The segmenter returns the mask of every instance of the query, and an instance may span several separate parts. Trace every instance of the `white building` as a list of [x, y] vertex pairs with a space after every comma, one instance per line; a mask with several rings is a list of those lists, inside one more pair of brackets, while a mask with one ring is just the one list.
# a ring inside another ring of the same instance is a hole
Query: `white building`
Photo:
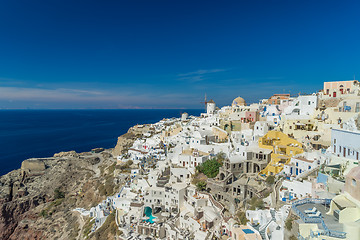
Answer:
[[284, 114], [289, 115], [312, 115], [314, 112], [317, 106], [318, 102], [318, 97], [315, 95], [303, 95], [296, 98], [291, 102], [289, 106], [284, 109]]
[[309, 181], [304, 180], [303, 182], [295, 180], [290, 181], [288, 180], [284, 180], [282, 184], [282, 186], [279, 193], [282, 200], [285, 201], [291, 200], [295, 198], [301, 199], [304, 198], [311, 197], [313, 196], [312, 183]]
[[203, 152], [196, 149], [189, 149], [187, 150], [183, 150], [179, 157], [179, 162], [180, 166], [187, 168], [191, 173], [195, 173], [195, 168], [200, 165], [204, 162], [209, 159], [209, 155], [211, 154]]
[[289, 163], [284, 165], [284, 167], [283, 171], [285, 175], [290, 176], [302, 176], [308, 172], [320, 166], [325, 160], [325, 156], [324, 156], [318, 152], [313, 151], [315, 152], [306, 152], [292, 157]]
[[259, 137], [266, 135], [266, 134], [269, 130], [269, 126], [268, 122], [264, 121], [257, 121], [256, 123], [255, 121], [254, 130], [254, 136], [261, 136]]
[[351, 131], [343, 129], [332, 129], [331, 134], [331, 150], [336, 156], [354, 160], [358, 161], [359, 159], [360, 161], [360, 132], [358, 131]]

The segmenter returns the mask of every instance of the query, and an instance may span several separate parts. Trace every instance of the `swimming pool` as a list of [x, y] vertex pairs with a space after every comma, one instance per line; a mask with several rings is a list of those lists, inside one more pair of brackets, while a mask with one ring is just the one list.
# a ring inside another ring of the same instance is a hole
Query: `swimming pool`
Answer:
[[154, 223], [154, 219], [157, 218], [153, 216], [152, 213], [152, 209], [149, 207], [145, 207], [144, 210], [145, 217], [146, 216], [150, 218], [146, 220], [146, 222], [153, 223]]

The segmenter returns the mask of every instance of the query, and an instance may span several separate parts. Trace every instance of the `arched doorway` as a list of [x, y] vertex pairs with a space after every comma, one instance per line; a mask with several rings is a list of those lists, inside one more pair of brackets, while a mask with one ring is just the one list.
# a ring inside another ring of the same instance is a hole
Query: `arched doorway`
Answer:
[[222, 173], [220, 175], [220, 180], [224, 180], [225, 179], [225, 175], [226, 174]]

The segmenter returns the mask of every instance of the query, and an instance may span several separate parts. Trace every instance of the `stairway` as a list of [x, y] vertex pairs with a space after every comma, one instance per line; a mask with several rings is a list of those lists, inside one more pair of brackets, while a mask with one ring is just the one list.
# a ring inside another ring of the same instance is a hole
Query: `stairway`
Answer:
[[270, 209], [270, 213], [272, 217], [269, 221], [265, 226], [258, 230], [263, 240], [267, 239], [266, 236], [266, 229], [270, 223], [274, 221], [275, 222], [276, 222], [276, 218], [275, 217], [276, 211], [274, 209]]

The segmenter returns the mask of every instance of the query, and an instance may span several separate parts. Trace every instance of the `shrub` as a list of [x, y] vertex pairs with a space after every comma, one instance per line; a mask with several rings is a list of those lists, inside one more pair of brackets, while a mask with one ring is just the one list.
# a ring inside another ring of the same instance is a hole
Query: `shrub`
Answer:
[[289, 231], [291, 231], [292, 227], [292, 219], [290, 218], [288, 218], [285, 223], [285, 228]]
[[217, 154], [216, 157], [215, 157], [218, 162], [222, 165], [224, 161], [226, 158], [226, 154], [223, 152], [221, 152]]
[[293, 234], [290, 238], [290, 240], [297, 240], [298, 238], [294, 235]]
[[42, 210], [40, 213], [41, 216], [43, 217], [47, 217], [48, 214], [46, 210]]
[[207, 177], [212, 178], [216, 177], [219, 171], [219, 169], [222, 164], [220, 163], [215, 159], [211, 159], [206, 161], [197, 167], [197, 170], [200, 172], [204, 173]]
[[242, 211], [239, 211], [236, 216], [237, 216], [238, 220], [240, 223], [240, 224], [245, 225], [247, 225], [245, 224], [249, 221], [248, 220], [246, 217], [246, 213]]
[[64, 198], [65, 197], [65, 193], [59, 190], [61, 189], [58, 188], [54, 190], [54, 198], [57, 199]]
[[253, 197], [250, 201], [250, 209], [253, 210], [260, 209], [264, 209], [264, 204], [263, 200], [256, 197]]
[[199, 181], [196, 185], [197, 189], [200, 191], [204, 191], [206, 188], [207, 183], [204, 181]]
[[266, 181], [266, 183], [270, 184], [274, 184], [275, 180], [275, 177], [271, 175], [267, 177], [265, 181]]

